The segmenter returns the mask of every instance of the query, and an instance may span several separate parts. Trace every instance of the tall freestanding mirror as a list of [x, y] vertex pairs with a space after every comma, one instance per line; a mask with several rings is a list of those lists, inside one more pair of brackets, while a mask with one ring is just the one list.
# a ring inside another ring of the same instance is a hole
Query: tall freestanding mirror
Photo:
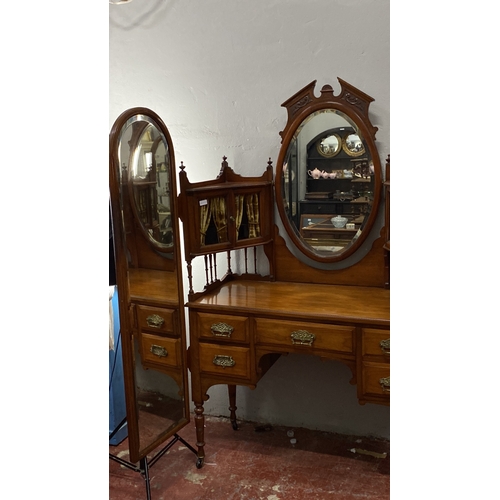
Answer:
[[116, 273], [122, 348], [130, 462], [141, 462], [140, 472], [147, 473], [148, 456], [168, 440], [182, 439], [176, 433], [189, 422], [189, 407], [182, 280], [176, 202], [175, 162], [172, 141], [166, 126], [157, 114], [147, 108], [134, 108], [126, 111], [118, 117], [110, 133], [110, 190], [115, 246]]

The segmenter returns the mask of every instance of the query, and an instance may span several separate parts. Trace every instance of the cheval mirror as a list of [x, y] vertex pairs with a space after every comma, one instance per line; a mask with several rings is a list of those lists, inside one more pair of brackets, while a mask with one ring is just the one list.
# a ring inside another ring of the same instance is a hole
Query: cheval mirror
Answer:
[[175, 164], [172, 141], [166, 126], [157, 114], [146, 108], [134, 108], [126, 111], [118, 117], [110, 133], [110, 191], [115, 247], [116, 275], [122, 348], [130, 462], [141, 462], [140, 472], [147, 476], [148, 465], [147, 456], [169, 439], [179, 439], [191, 449], [176, 433], [189, 422], [189, 393], [187, 372], [183, 294], [176, 199]]
[[336, 262], [344, 259], [358, 250], [372, 228], [376, 219], [382, 187], [382, 174], [379, 156], [375, 144], [375, 133], [378, 129], [369, 122], [368, 107], [373, 98], [339, 78], [341, 93], [335, 97], [331, 85], [324, 85], [318, 98], [314, 94], [315, 80], [282, 104], [288, 110], [288, 119], [285, 129], [281, 132], [282, 143], [276, 167], [275, 192], [277, 206], [286, 231], [297, 248], [308, 257], [319, 262]]

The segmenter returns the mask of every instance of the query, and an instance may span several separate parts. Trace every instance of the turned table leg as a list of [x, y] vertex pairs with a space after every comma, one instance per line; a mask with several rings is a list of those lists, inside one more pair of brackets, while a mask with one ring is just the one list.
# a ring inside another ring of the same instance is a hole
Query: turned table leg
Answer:
[[232, 426], [234, 430], [238, 430], [238, 427], [236, 419], [236, 413], [235, 413], [237, 409], [236, 404], [236, 385], [228, 385], [229, 401], [230, 419]]
[[195, 423], [197, 443], [196, 444], [198, 448], [196, 467], [200, 469], [203, 465], [205, 456], [204, 447], [205, 444], [204, 439], [204, 426], [205, 422], [204, 411], [203, 403], [195, 403], [195, 418], [194, 416]]

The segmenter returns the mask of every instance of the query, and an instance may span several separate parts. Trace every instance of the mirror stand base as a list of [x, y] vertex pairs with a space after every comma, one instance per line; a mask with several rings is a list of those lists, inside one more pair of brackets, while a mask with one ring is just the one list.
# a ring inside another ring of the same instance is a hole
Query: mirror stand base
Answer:
[[[183, 438], [176, 434], [175, 434], [172, 440], [156, 454], [153, 458], [148, 461], [146, 456], [141, 459], [138, 466], [119, 457], [110, 453], [109, 458], [130, 469], [141, 474], [145, 481], [146, 485], [146, 499], [151, 500], [151, 493], [149, 472], [149, 468], [154, 465], [157, 461], [161, 457], [178, 441], [182, 442], [185, 446], [195, 454], [198, 452], [187, 442]], [[199, 467], [197, 462], [197, 469]]]

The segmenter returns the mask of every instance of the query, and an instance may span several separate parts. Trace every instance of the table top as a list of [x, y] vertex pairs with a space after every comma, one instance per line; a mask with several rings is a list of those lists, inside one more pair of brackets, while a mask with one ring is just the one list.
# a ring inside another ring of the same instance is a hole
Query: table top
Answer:
[[338, 285], [262, 281], [235, 279], [187, 304], [190, 307], [208, 312], [213, 309], [230, 313], [256, 314], [262, 316], [277, 316], [289, 319], [293, 318], [342, 323], [365, 323], [373, 325], [388, 326], [390, 318], [390, 290], [382, 288]]

